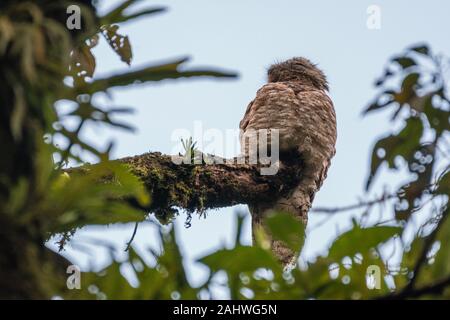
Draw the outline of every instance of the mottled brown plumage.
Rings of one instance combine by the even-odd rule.
[[[240,123],[240,128],[244,134],[247,130],[272,129],[279,129],[280,159],[283,163],[283,155],[296,156],[302,163],[304,167],[299,185],[291,190],[287,196],[281,197],[275,194],[265,203],[260,203],[249,206],[252,216],[253,232],[261,225],[265,216],[273,210],[279,210],[291,213],[294,217],[306,223],[308,213],[315,194],[319,189],[327,175],[331,158],[335,155],[336,132],[336,118],[333,104],[327,93],[328,87],[325,75],[313,64],[305,58],[293,58],[284,62],[272,65],[268,71],[268,83],[258,90],[256,97],[249,105],[243,118]],[[272,248],[284,265],[290,263],[296,255],[277,241],[272,241]],[[249,151],[241,134],[241,144],[242,152],[248,155]]]

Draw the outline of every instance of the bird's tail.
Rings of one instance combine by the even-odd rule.
[[[277,212],[284,212],[290,214],[296,219],[301,222],[306,226],[308,218],[309,211],[316,192],[320,187],[322,179],[317,177],[321,174],[313,166],[305,166],[300,183],[287,195],[277,199],[271,203],[267,203],[250,206],[249,208],[252,215],[252,225],[253,241],[255,241],[257,230],[262,227],[270,237],[270,235],[265,225],[265,219],[270,213]],[[297,260],[301,247],[296,253],[288,248],[280,241],[269,239],[272,251],[281,263],[285,266],[293,265]]]

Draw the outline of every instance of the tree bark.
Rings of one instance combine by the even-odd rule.
[[[298,163],[283,161],[280,165],[278,172],[274,175],[261,175],[259,165],[238,164],[237,158],[226,161],[222,164],[175,164],[170,155],[164,155],[158,152],[151,152],[115,160],[128,166],[132,172],[140,178],[149,192],[152,200],[150,206],[144,209],[155,213],[158,219],[163,223],[170,221],[177,208],[184,209],[191,213],[196,212],[203,212],[208,209],[227,207],[239,204],[254,204],[272,198],[277,198],[287,192],[298,183],[301,176],[301,167]],[[67,169],[67,173],[73,172],[88,171],[87,167]]]

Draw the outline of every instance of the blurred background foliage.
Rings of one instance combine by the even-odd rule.
[[[450,190],[449,158],[450,148],[449,134],[450,103],[446,81],[449,59],[433,53],[426,44],[412,46],[389,61],[383,74],[375,83],[380,92],[364,111],[364,115],[374,112],[390,112],[393,132],[376,139],[368,172],[367,191],[383,169],[393,171],[401,182],[393,193],[381,190],[379,197],[345,207],[316,209],[325,214],[336,214],[348,210],[364,210],[363,219],[353,222],[353,228],[342,234],[331,244],[328,254],[312,262],[303,262],[290,270],[283,270],[270,251],[265,234],[261,233],[253,247],[241,245],[242,217],[237,223],[235,246],[216,251],[198,260],[210,269],[210,276],[201,286],[193,287],[187,279],[174,229],[158,226],[162,246],[160,251],[148,250],[155,263],[150,263],[138,254],[131,243],[127,247],[128,259],[116,260],[111,248],[112,263],[101,272],[82,272],[81,290],[67,290],[65,267],[70,263],[43,246],[51,236],[58,235],[61,250],[78,228],[88,225],[144,221],[150,214],[123,200],[132,198],[144,208],[151,200],[141,182],[124,166],[108,160],[112,143],[99,149],[79,137],[86,123],[103,124],[132,131],[132,124],[120,122],[120,114],[132,112],[130,107],[97,105],[92,97],[113,87],[160,80],[202,76],[215,77],[235,77],[234,73],[211,69],[195,69],[186,66],[187,58],[118,73],[106,78],[95,77],[96,58],[91,51],[102,37],[124,63],[131,65],[133,55],[129,37],[120,33],[120,24],[140,17],[163,13],[165,8],[151,7],[127,15],[128,9],[140,1],[127,0],[100,17],[91,1],[79,1],[83,24],[82,30],[69,31],[66,26],[68,1],[2,1],[0,5],[0,120],[0,138],[4,149],[0,165],[0,298],[129,299],[214,299],[214,285],[226,287],[232,299],[353,299],[384,298],[450,298],[450,222],[448,218],[448,197]],[[273,236],[295,249],[302,248],[304,226],[282,212],[268,218],[268,225]],[[99,162],[81,174],[63,171],[69,161],[82,164],[83,153],[95,155]],[[392,213],[392,220],[367,222],[372,211],[379,207]],[[137,280],[133,285],[120,270],[129,267]],[[76,123],[75,129],[64,126],[66,118]],[[424,222],[417,226],[411,217],[420,215]],[[113,183],[101,183],[104,176],[113,176]]]

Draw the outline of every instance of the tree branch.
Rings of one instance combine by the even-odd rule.
[[[152,200],[149,208],[142,208],[154,212],[161,222],[169,221],[178,207],[191,212],[202,212],[208,209],[218,208],[242,204],[250,204],[277,198],[292,189],[298,182],[301,176],[301,167],[296,160],[290,163],[288,159],[282,162],[278,171],[275,175],[261,175],[259,166],[246,164],[237,164],[237,159],[231,159],[233,164],[177,164],[173,162],[171,156],[162,154],[158,152],[152,152],[116,160],[128,166],[132,172],[140,178],[151,195]],[[84,170],[80,167],[67,170],[68,172]]]
[[[437,295],[442,293],[446,288],[450,287],[450,276],[448,276],[437,282],[415,289],[413,289],[406,291],[402,291],[396,294],[395,293],[387,296],[382,297],[379,299],[386,300],[397,300],[409,298],[416,298],[421,297],[428,294]]]
[[[316,207],[311,209],[311,212],[319,213],[324,214],[333,214],[341,212],[349,211],[357,209],[371,207],[376,204],[381,203],[394,198],[398,197],[398,195],[396,194],[384,194],[379,198],[377,198],[369,201],[365,201],[350,205],[339,207]]]

